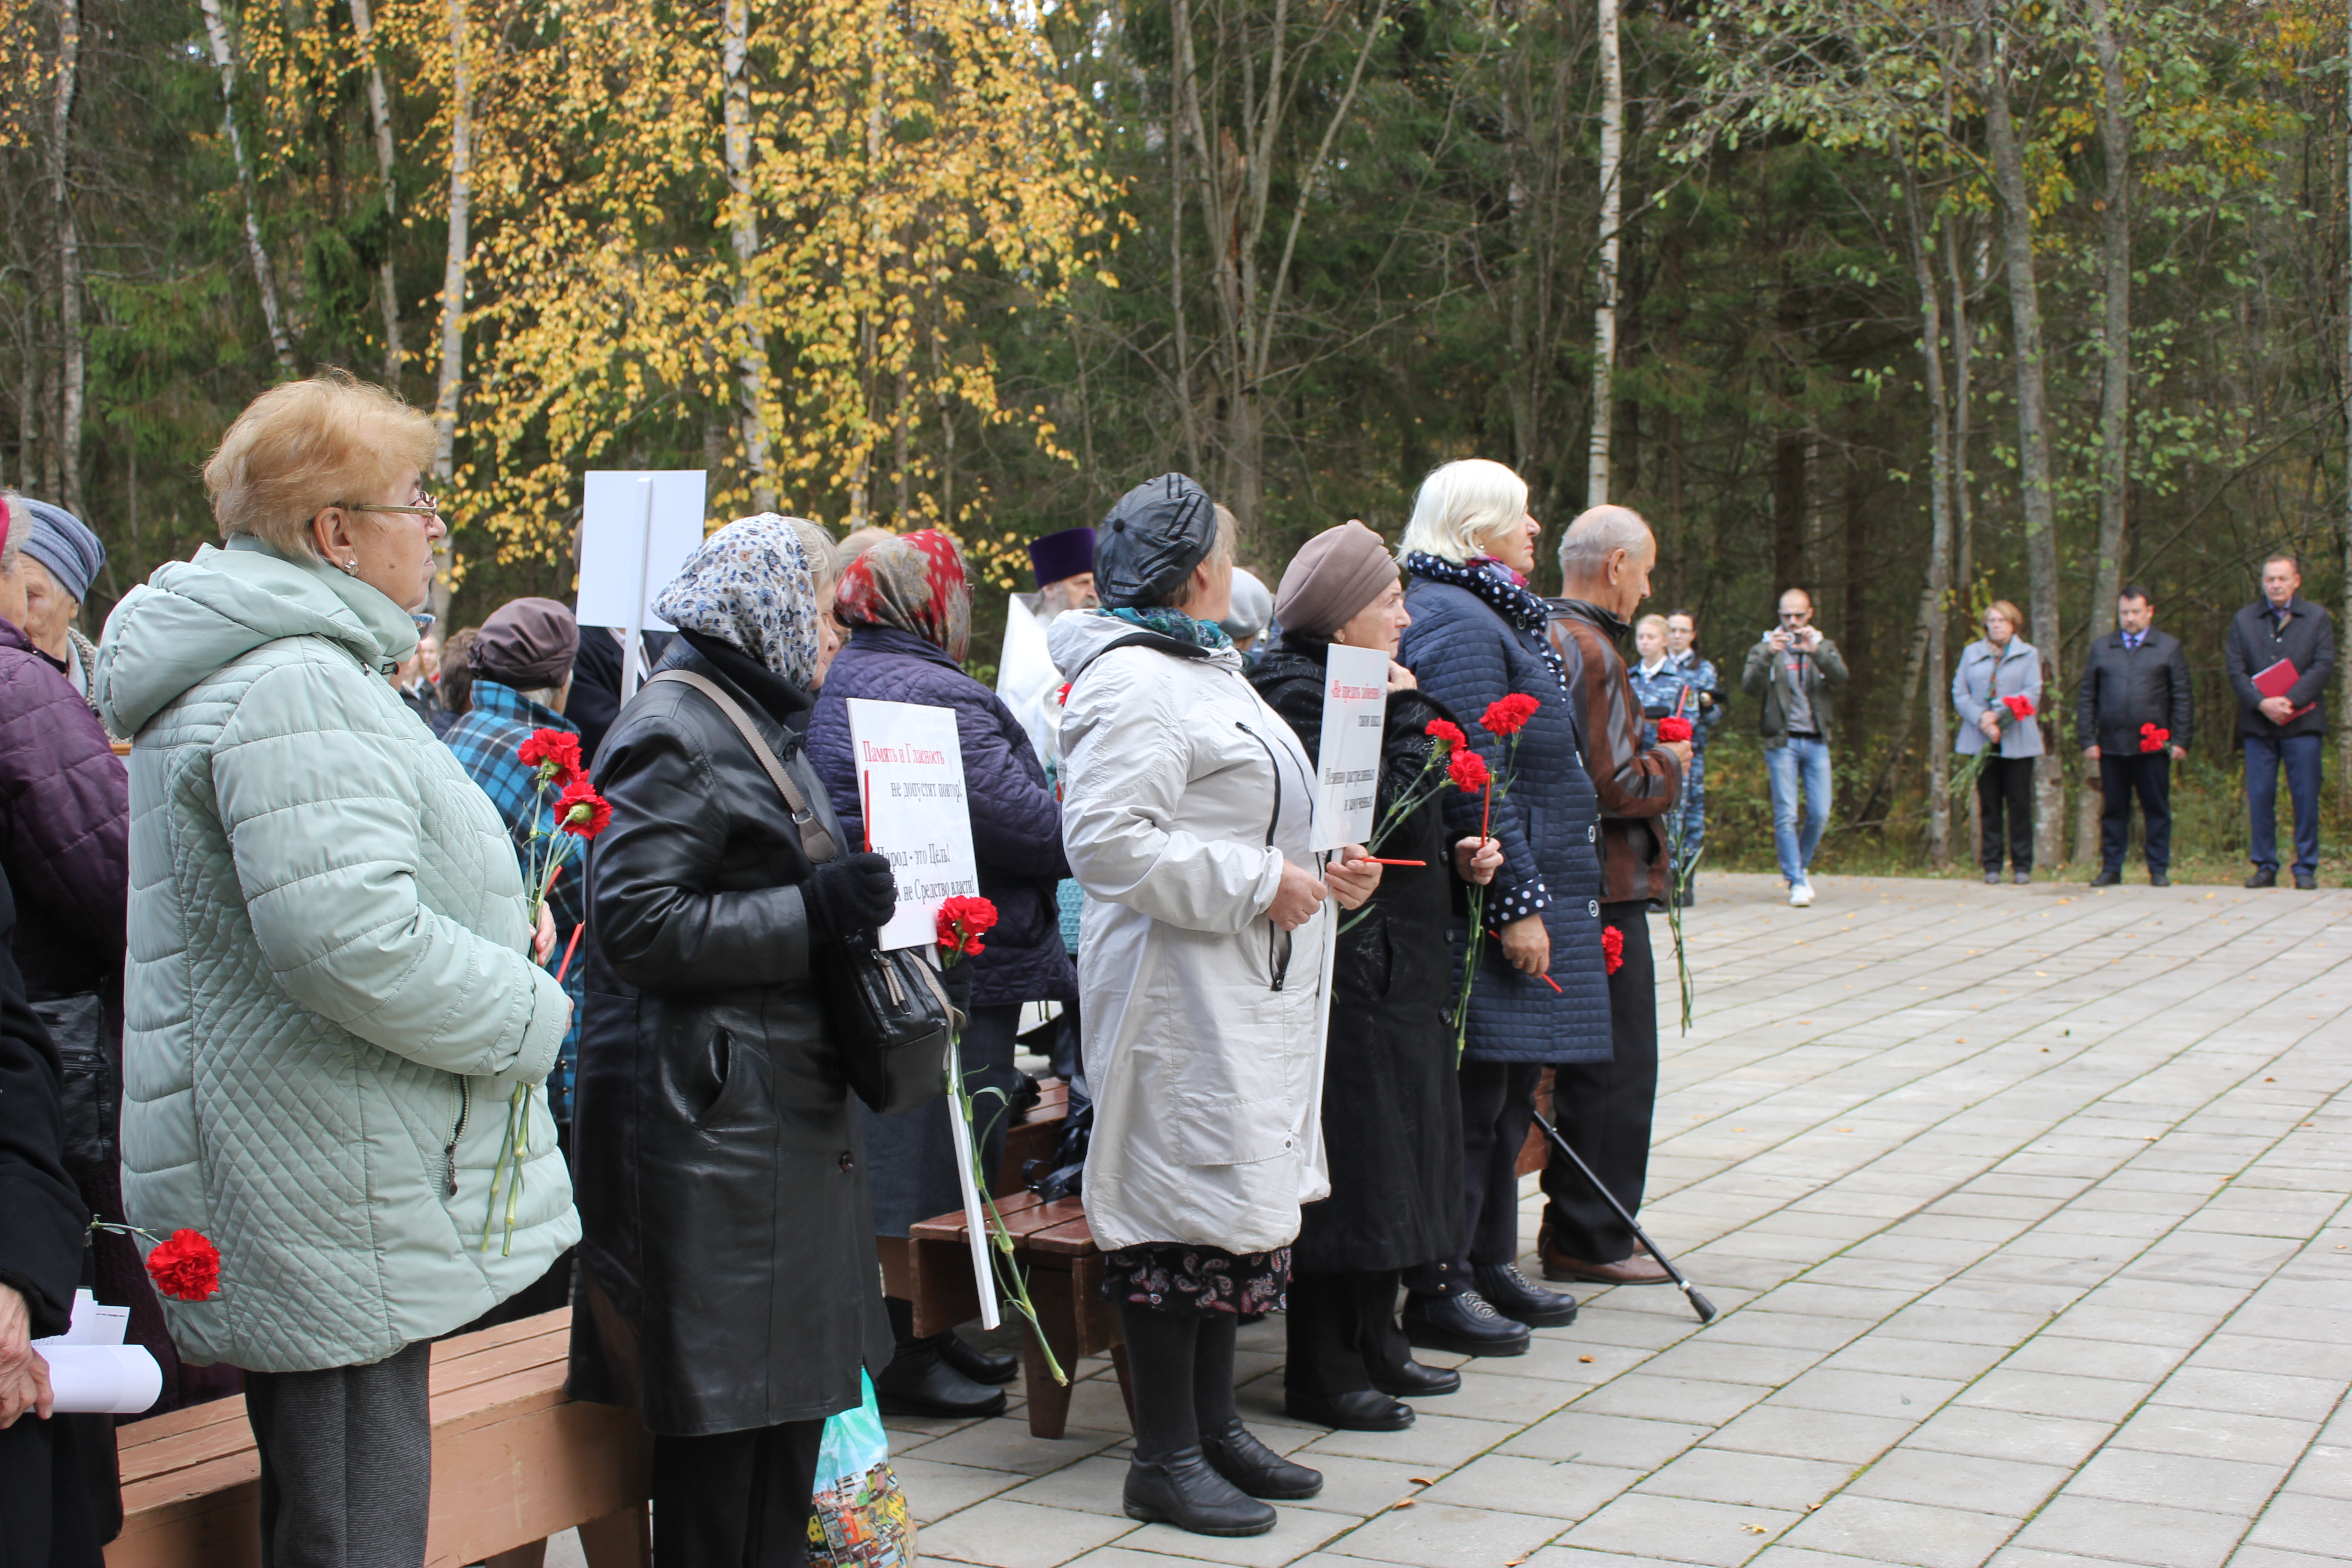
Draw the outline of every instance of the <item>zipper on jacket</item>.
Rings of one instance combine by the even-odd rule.
[[[1257,742],[1267,755],[1275,784],[1275,802],[1265,839],[1265,847],[1274,847],[1282,805],[1283,794],[1280,764],[1274,749],[1268,742],[1244,722],[1236,720],[1236,728]],[[1268,954],[1267,963],[1271,991],[1282,992],[1286,979],[1288,954],[1283,952],[1277,959],[1282,933],[1269,919]]]
[[[470,1079],[460,1078],[460,1108],[449,1140],[445,1149],[445,1194],[454,1198],[458,1192],[455,1166],[456,1152],[467,1121],[470,1106]]]

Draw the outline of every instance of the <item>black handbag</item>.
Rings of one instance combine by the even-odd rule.
[[[876,1113],[892,1114],[914,1109],[944,1091],[945,1060],[950,1042],[966,1019],[950,1003],[939,971],[922,946],[883,951],[872,931],[856,933],[831,961],[817,963],[845,1079],[853,1091]],[[709,699],[740,731],[786,803],[803,851],[814,865],[833,858],[838,847],[786,769],[740,706],[720,687],[698,673],[670,668],[650,678],[686,684]]]

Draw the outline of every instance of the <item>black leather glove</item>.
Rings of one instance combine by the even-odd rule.
[[[887,859],[879,853],[860,852],[817,863],[803,889],[813,941],[845,942],[859,932],[874,930],[889,920],[896,908],[895,878]]]

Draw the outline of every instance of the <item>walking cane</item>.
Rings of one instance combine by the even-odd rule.
[[[1555,1147],[1569,1159],[1664,1270],[1684,1294],[1703,1325],[1718,1316],[1718,1310],[1693,1286],[1599,1179],[1549,1120],[1538,1111],[1534,1119]]]

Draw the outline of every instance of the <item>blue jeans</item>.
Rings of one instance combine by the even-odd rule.
[[[2245,786],[2251,818],[2250,857],[2256,868],[2275,874],[2279,867],[2276,840],[2276,807],[2280,763],[2284,763],[2292,806],[2295,858],[2291,868],[2296,875],[2315,875],[2319,857],[2318,817],[2324,737],[2315,733],[2277,738],[2244,737]]]
[[[1765,752],[1773,814],[1775,844],[1782,875],[1792,884],[1807,882],[1809,868],[1825,828],[1832,799],[1830,755],[1826,742],[1817,738],[1792,738]],[[1803,819],[1801,834],[1798,819],[1801,789]]]

